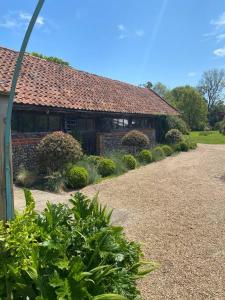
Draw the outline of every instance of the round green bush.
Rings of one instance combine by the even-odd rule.
[[[87,157],[87,161],[90,163],[95,164],[93,165],[97,166],[99,162],[103,159],[103,157],[95,155],[91,155]]]
[[[130,154],[126,154],[128,155],[124,155],[122,159],[127,168],[131,170],[131,169],[135,169],[137,165],[137,162],[134,156]]]
[[[192,141],[193,142],[189,142],[189,149],[196,149],[197,147],[197,143]]]
[[[122,145],[125,146],[131,147],[135,147],[139,149],[142,149],[147,147],[148,145],[149,147],[149,140],[148,136],[141,132],[137,130],[133,130],[129,132],[122,138]]]
[[[144,150],[141,151],[138,156],[139,161],[143,163],[151,163],[153,159],[151,151],[149,150],[144,149]]]
[[[176,144],[182,141],[183,139],[183,135],[179,130],[175,129],[172,129],[168,131],[165,136],[166,142],[169,144]]]
[[[104,177],[111,175],[115,172],[116,168],[116,165],[113,160],[105,158],[104,158],[102,159],[101,159],[99,163],[97,168],[100,175],[102,175]]]
[[[166,156],[171,156],[173,152],[173,150],[170,146],[166,145],[163,145],[162,148],[163,151]]]
[[[178,151],[187,152],[189,150],[189,146],[187,142],[183,141],[181,142],[177,145],[177,148],[180,150]]]
[[[82,150],[80,143],[69,134],[61,132],[55,132],[50,134],[49,134],[43,138],[37,147],[37,154],[38,160],[41,170],[46,173],[52,173],[61,170],[66,164],[70,163],[74,163],[80,159],[83,155]]]
[[[88,183],[88,172],[84,167],[74,166],[68,170],[66,175],[68,183],[69,186],[73,188],[81,188],[87,185]]]
[[[158,146],[154,148],[153,147],[152,152],[153,160],[155,161],[163,159],[165,156],[163,149],[159,146]]]

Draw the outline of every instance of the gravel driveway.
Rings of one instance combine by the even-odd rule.
[[[141,242],[143,250],[147,259],[155,260],[161,264],[161,268],[140,282],[140,288],[144,299],[225,299],[225,145],[199,145],[198,149],[187,153],[180,154],[127,173],[119,177],[110,180],[106,180],[99,184],[87,187],[82,191],[88,195],[92,195],[99,191],[101,201],[114,208],[114,222],[124,225],[128,238]],[[56,195],[38,191],[34,191],[34,195],[38,202],[37,206],[41,210],[46,199],[54,202],[63,201],[68,198],[68,194]],[[24,204],[21,190],[15,189],[16,208],[22,208]]]

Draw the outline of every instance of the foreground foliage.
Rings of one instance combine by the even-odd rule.
[[[97,197],[92,200],[77,192],[70,200],[71,208],[66,205],[48,203],[44,212],[39,215],[34,210],[35,204],[30,192],[25,190],[27,207],[22,215],[17,215],[15,219],[4,226],[0,222],[0,299],[32,299],[41,300],[48,299],[105,300],[141,299],[135,283],[136,279],[142,277],[156,268],[154,263],[142,263],[140,260],[142,256],[139,245],[125,239],[122,228],[110,225],[111,212],[107,212],[98,202]],[[148,264],[148,269],[139,268]]]

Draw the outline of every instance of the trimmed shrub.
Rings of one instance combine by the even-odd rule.
[[[93,163],[96,167],[98,164],[103,158],[102,156],[93,155],[89,155],[91,156],[88,156],[86,160],[90,163]]]
[[[185,141],[180,142],[178,145],[177,143],[177,147],[178,151],[187,152],[189,150],[189,146],[187,142]]]
[[[131,170],[136,168],[137,164],[137,162],[134,156],[130,154],[126,154],[128,155],[124,155],[122,159],[123,159],[123,161],[125,164],[127,168],[127,169]]]
[[[156,161],[163,159],[165,156],[165,155],[162,148],[159,146],[158,146],[154,148],[153,147],[152,152],[153,160]]]
[[[33,186],[37,180],[37,174],[35,172],[31,171],[28,170],[23,167],[21,167],[18,172],[16,176],[16,184],[23,187],[29,188]]]
[[[78,141],[74,139],[71,135],[61,132],[56,132],[49,134],[43,138],[37,147],[37,151],[38,159],[40,166],[43,172],[51,174],[56,171],[62,170],[64,166],[68,163],[74,163],[80,159],[83,155],[81,147]]]
[[[163,145],[162,148],[163,151],[166,156],[171,156],[173,152],[173,150],[170,146],[166,145]]]
[[[123,146],[132,147],[138,149],[142,149],[148,147],[150,142],[148,136],[141,132],[137,130],[133,130],[127,133],[127,134],[123,136],[122,140],[122,144]]]
[[[116,165],[114,161],[108,158],[103,158],[99,163],[97,168],[100,175],[102,175],[104,177],[112,175],[116,170]]]
[[[1,248],[0,263],[0,299],[47,299],[51,300],[64,299],[79,299],[86,300],[115,299],[119,300],[132,299],[140,299],[140,294],[135,281],[158,267],[154,262],[142,263],[142,253],[139,244],[127,240],[122,228],[111,224],[111,212],[101,205],[96,197],[90,200],[81,193],[77,193],[70,198],[71,207],[63,203],[56,204],[48,203],[44,211],[39,214],[35,210],[35,202],[30,192],[25,190],[26,198],[26,208],[23,213],[16,214],[15,218],[7,223],[7,227],[0,221],[0,244]]]
[[[188,143],[189,149],[196,149],[197,147],[197,143],[192,141],[191,141]]]
[[[169,144],[176,144],[182,141],[183,140],[183,136],[181,132],[179,130],[175,129],[172,129],[168,131],[165,136],[166,142]]]
[[[116,167],[114,174],[119,175],[120,175],[126,172],[127,171],[127,167],[124,161],[123,162],[123,157],[125,154],[123,152],[119,151],[114,151],[110,153],[107,153],[106,157],[109,159],[110,159],[115,163]]]
[[[45,183],[44,185],[45,189],[46,189],[51,192],[55,192],[55,193],[63,191],[65,188],[65,178],[62,173],[58,172],[54,172],[54,173],[50,175],[45,177]]]
[[[69,187],[74,188],[80,188],[85,187],[88,183],[88,172],[84,167],[74,166],[68,170],[66,175],[67,179],[67,180]]]
[[[97,170],[97,166],[96,166],[92,163],[87,160],[83,160],[79,161],[76,165],[77,166],[85,168],[88,172],[88,184],[91,184],[99,182],[101,178],[101,176],[98,172]]]
[[[151,163],[153,160],[152,154],[150,150],[147,150],[145,149],[141,151],[138,156],[139,161],[143,163]]]

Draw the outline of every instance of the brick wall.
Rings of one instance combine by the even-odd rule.
[[[127,131],[122,131],[106,133],[98,133],[97,136],[97,150],[98,154],[103,155],[109,152],[116,151],[121,151],[125,150],[128,151],[127,147],[122,146],[121,141],[122,137],[128,132],[131,130],[125,130]],[[143,129],[139,131],[141,131],[149,137],[150,142],[150,146],[149,148],[153,147],[156,143],[156,136],[155,129]]]
[[[13,171],[14,175],[16,175],[20,167],[23,166],[27,169],[29,170],[37,168],[36,149],[37,144],[41,141],[40,140],[47,134],[41,133],[34,134],[26,133],[24,134],[13,134],[12,137],[12,142],[13,164]]]

